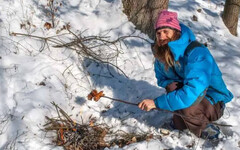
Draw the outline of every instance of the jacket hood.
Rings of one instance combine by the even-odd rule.
[[[196,40],[195,36],[191,30],[192,29],[190,29],[186,26],[184,24],[180,24],[181,30],[181,37],[177,40],[169,42],[168,45],[169,46],[172,53],[176,62],[177,61],[179,60],[179,57],[183,57],[184,55],[185,50],[189,44],[190,42],[191,44],[191,42]]]

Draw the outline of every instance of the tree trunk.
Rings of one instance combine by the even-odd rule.
[[[129,21],[131,21],[136,27],[136,28],[140,30],[144,33],[148,34],[149,37],[153,39],[155,38],[155,36],[154,25],[158,15],[158,12],[163,9],[167,9],[169,0],[122,0],[124,9],[123,13],[124,12],[128,17]]]
[[[221,17],[223,17],[223,21],[229,30],[231,34],[235,35],[236,37],[237,35],[238,18],[238,17],[240,10],[240,0],[226,0],[224,8],[223,16]]]

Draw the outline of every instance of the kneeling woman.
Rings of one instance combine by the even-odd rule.
[[[173,115],[173,121],[174,127],[180,130],[188,129],[198,137],[202,136],[202,131],[207,127],[209,122],[219,119],[223,114],[225,103],[231,101],[233,97],[232,93],[227,89],[222,77],[222,75],[213,57],[207,48],[197,42],[193,33],[187,26],[180,24],[177,18],[177,13],[164,10],[160,12],[155,25],[156,35],[156,41],[153,47],[153,53],[155,57],[155,62],[154,67],[158,85],[166,89],[167,93],[158,97],[154,100],[150,99],[146,99],[139,103],[139,108],[148,111],[154,108],[158,108],[177,112],[179,115]]]

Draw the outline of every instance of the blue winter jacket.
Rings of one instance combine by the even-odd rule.
[[[184,55],[185,50],[190,43],[196,39],[193,33],[189,28],[182,24],[180,24],[182,32],[180,39],[168,43],[171,51],[174,57],[175,61],[179,61],[180,65],[175,64],[174,69],[170,68],[167,70],[164,69],[164,64],[157,60],[155,60],[154,67],[155,73],[157,80],[157,84],[161,87],[165,88],[169,84],[175,81],[183,83],[183,87],[177,90],[162,95],[158,97],[154,100],[156,107],[167,110],[173,111],[186,108],[191,106],[195,102],[199,96],[203,96],[205,90],[207,89],[206,98],[213,104],[219,101],[223,101],[225,103],[229,102],[233,97],[232,93],[227,89],[225,84],[222,78],[222,75],[213,57],[209,51],[206,47],[196,47],[186,55]]]

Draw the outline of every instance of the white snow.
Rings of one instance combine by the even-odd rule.
[[[133,33],[149,40],[148,36],[135,29],[134,25],[128,21],[127,16],[122,12],[123,8],[121,0],[72,0],[58,1],[63,3],[56,15],[56,27],[47,31],[44,27],[44,22],[50,22],[44,11],[48,0],[0,0],[0,149],[11,149],[10,145],[19,150],[31,149],[64,149],[52,145],[51,138],[42,131],[46,116],[54,117],[58,114],[50,102],[54,101],[77,121],[87,123],[90,117],[97,117],[97,123],[105,123],[112,127],[114,131],[121,130],[128,132],[146,132],[160,134],[159,127],[167,120],[171,119],[171,114],[157,111],[146,112],[139,110],[136,106],[128,105],[106,99],[96,102],[87,100],[86,96],[93,88],[104,91],[107,96],[137,103],[146,98],[155,98],[166,91],[157,86],[153,66],[153,58],[149,44],[141,39],[133,38],[126,40],[126,46],[122,45],[120,54],[117,61],[120,68],[124,71],[128,78],[111,66],[107,68],[106,64],[96,63],[89,60],[80,60],[68,50],[51,47],[42,51],[43,42],[33,38],[16,36],[9,36],[13,32],[24,33],[44,37],[54,36],[63,25],[69,23],[73,32],[84,31],[84,36],[97,35],[109,32],[110,39],[115,39],[119,36],[129,35]],[[191,149],[239,149],[240,133],[240,95],[239,91],[240,87],[240,38],[231,35],[221,19],[224,1],[211,0],[169,0],[169,10],[178,12],[179,20],[190,27],[199,41],[203,43],[207,42],[210,50],[223,74],[223,77],[228,88],[234,95],[234,99],[228,104],[224,115],[218,122],[234,125],[222,129],[227,136],[216,145],[210,143],[184,132],[180,134],[176,129],[167,136],[163,136],[161,140],[157,139],[134,143],[121,148],[117,146],[105,149],[117,150],[122,149],[138,150],[171,149],[188,149],[187,145],[195,143]],[[198,21],[192,21],[193,15],[197,16]],[[240,36],[240,20],[239,18],[238,32]],[[87,69],[83,74],[83,63]],[[68,36],[61,40],[69,41]],[[21,28],[20,24],[25,24],[25,28]],[[86,75],[87,70],[91,75]],[[39,84],[45,82],[45,86]],[[201,8],[201,12],[196,11]]]

